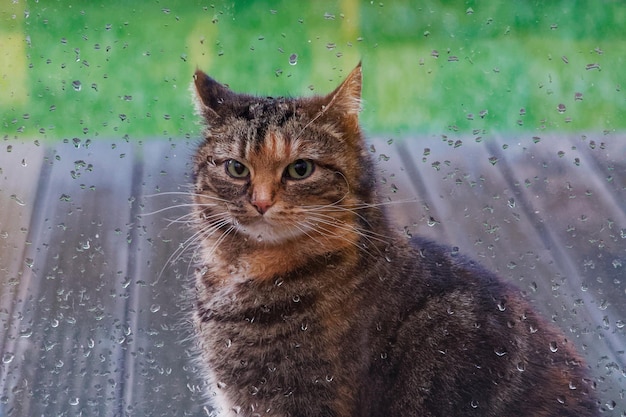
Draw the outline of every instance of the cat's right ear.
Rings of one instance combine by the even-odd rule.
[[[196,109],[198,113],[204,117],[209,124],[216,123],[230,112],[230,108],[229,104],[234,94],[232,91],[209,76],[200,70],[196,70],[194,75],[195,99]]]

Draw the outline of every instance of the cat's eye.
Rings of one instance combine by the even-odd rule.
[[[298,159],[287,167],[284,174],[286,178],[299,180],[304,179],[308,177],[312,174],[314,170],[314,166],[311,161],[302,159]]]
[[[239,179],[247,178],[250,173],[249,168],[242,163],[234,159],[226,160],[225,167],[226,165],[226,171],[231,177]]]

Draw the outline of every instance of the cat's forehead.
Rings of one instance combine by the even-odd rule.
[[[274,125],[280,126],[298,115],[299,101],[296,99],[292,99],[281,97],[251,97],[241,103],[236,111],[236,118],[252,125],[258,128],[268,127]]]

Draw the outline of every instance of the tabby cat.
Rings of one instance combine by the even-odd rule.
[[[198,110],[206,123],[204,138],[195,155],[194,225],[200,263],[196,271],[197,301],[194,320],[201,360],[209,384],[208,395],[219,415],[300,417],[397,416],[590,416],[598,414],[591,381],[586,375],[586,367],[564,335],[541,319],[512,287],[474,263],[437,244],[421,239],[409,239],[391,226],[376,191],[375,169],[359,126],[362,77],[359,64],[332,94],[305,98],[270,98],[236,93],[198,70],[194,76]]]

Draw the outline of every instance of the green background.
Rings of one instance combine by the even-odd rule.
[[[193,136],[199,134],[189,88],[194,70],[200,68],[237,91],[266,95],[306,95],[329,92],[361,59],[364,67],[364,109],[361,119],[367,131],[376,135],[447,134],[454,132],[478,134],[555,131],[602,131],[623,130],[626,124],[626,42],[625,37],[626,7],[622,1],[356,1],[246,1],[188,2],[64,1],[14,2],[3,0],[0,15],[0,132],[4,140],[15,138],[28,140],[169,137]],[[297,55],[295,66],[289,59]]]

